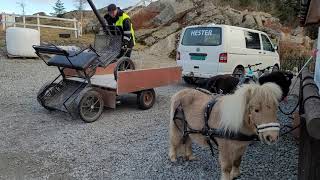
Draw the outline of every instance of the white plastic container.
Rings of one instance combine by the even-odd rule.
[[[26,57],[38,57],[35,53],[35,51],[32,46],[35,45],[40,45],[40,35],[39,31],[33,29],[25,28],[13,27],[11,27],[6,30],[6,41],[7,51],[9,56]]]

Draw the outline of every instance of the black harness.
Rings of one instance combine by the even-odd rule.
[[[216,97],[210,100],[207,105],[204,112],[204,127],[200,130],[196,130],[191,128],[188,124],[185,117],[184,111],[181,104],[178,107],[175,112],[173,120],[177,128],[179,129],[178,125],[176,121],[176,120],[180,120],[183,126],[183,131],[181,130],[183,134],[183,144],[185,144],[189,134],[201,134],[206,137],[206,140],[210,148],[212,154],[214,157],[213,147],[211,141],[212,140],[218,147],[218,144],[215,138],[221,138],[240,141],[259,141],[259,139],[257,135],[256,134],[252,135],[247,135],[240,132],[235,133],[230,131],[226,131],[223,129],[210,128],[208,124],[209,118],[210,118],[210,114],[219,97],[220,96],[216,96]]]

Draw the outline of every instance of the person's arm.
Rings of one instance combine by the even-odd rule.
[[[131,28],[131,23],[130,19],[125,19],[123,22],[123,37],[124,43],[125,45],[129,45],[132,37],[131,30],[130,32]]]
[[[111,19],[109,15],[107,13],[104,17],[104,18],[106,21],[108,25],[112,25]]]
[[[105,21],[106,20],[108,27],[107,27],[111,32],[112,35],[115,35],[115,31],[114,33],[115,29],[113,25],[112,19],[107,13],[104,17]]]

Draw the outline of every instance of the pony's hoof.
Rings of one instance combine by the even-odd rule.
[[[186,156],[185,159],[187,161],[194,161],[198,160],[198,158],[194,156]]]
[[[241,175],[240,170],[235,170],[237,171],[232,171],[231,174],[232,180],[238,179],[240,176]]]
[[[170,157],[170,161],[173,163],[177,162],[177,158],[175,157]]]

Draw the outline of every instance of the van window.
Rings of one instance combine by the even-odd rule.
[[[261,47],[259,35],[258,33],[251,32],[245,31],[245,38],[246,44],[246,48],[251,49],[259,49],[260,51]]]
[[[221,28],[219,27],[196,27],[194,28],[189,28],[185,30],[184,36],[182,40],[182,45],[189,46],[216,46],[221,45]]]
[[[272,44],[267,37],[268,36],[266,36],[262,34],[262,40],[263,48],[265,51],[269,51],[274,52],[274,48],[273,48]]]

